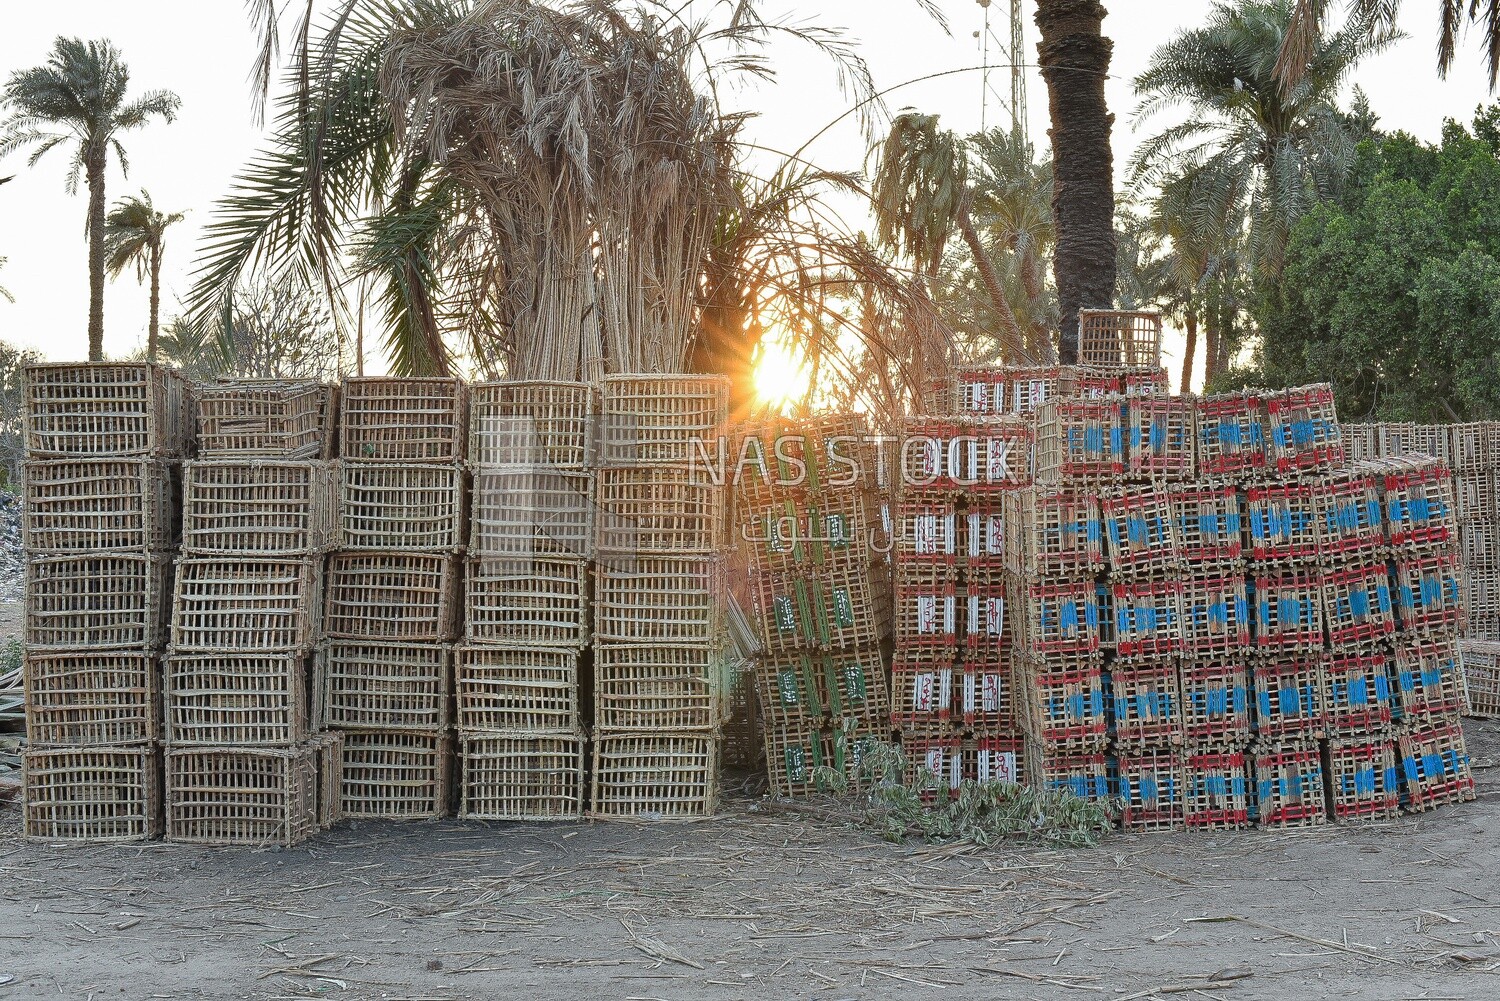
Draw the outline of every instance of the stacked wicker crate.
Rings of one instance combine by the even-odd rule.
[[[585,739],[580,701],[582,674],[589,638],[588,580],[594,541],[594,476],[595,392],[588,384],[513,380],[471,386],[468,460],[473,481],[465,642],[456,649],[455,678],[461,746],[460,817],[489,820],[550,820],[581,816],[583,808]],[[637,692],[615,680],[609,690],[627,702]],[[650,697],[642,678],[641,699]]]
[[[177,565],[170,650],[165,668],[167,835],[170,840],[208,844],[294,844],[337,820],[337,740],[320,736],[314,716],[310,656],[318,634],[323,558],[332,535],[332,473],[326,457],[334,409],[333,390],[315,383],[230,382],[198,387],[195,397],[199,459],[183,464],[183,555]]]
[[[25,372],[25,490],[26,606],[24,675],[29,749],[25,754],[24,833],[34,839],[124,841],[158,837],[162,824],[159,655],[166,630],[166,597],[170,592],[170,553],[176,542],[177,463],[191,442],[183,420],[183,382],[172,372],[146,364],[31,365]]]
[[[449,812],[452,759],[452,641],[457,637],[461,559],[467,524],[465,508],[467,388],[457,378],[345,378],[341,395],[338,550],[329,558],[324,629],[327,640],[320,652],[319,672],[325,722],[343,737],[342,809],[346,816],[397,819],[441,818]]]
[[[691,818],[710,815],[716,807],[720,700],[723,689],[725,581],[723,561],[726,512],[722,459],[727,420],[727,381],[719,377],[618,375],[602,380],[597,525],[597,580],[594,613],[596,708],[591,802],[593,815],[600,818]]]
[[[736,524],[759,634],[760,649],[752,664],[761,707],[766,761],[772,790],[784,796],[817,789],[820,766],[839,769],[856,778],[863,747],[888,735],[889,708],[881,646],[879,591],[881,522],[876,453],[862,416],[830,414],[808,419],[770,418],[741,429],[739,455],[743,458],[736,484]]]

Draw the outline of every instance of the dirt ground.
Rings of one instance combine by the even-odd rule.
[[[197,849],[161,843],[126,847],[57,847],[16,841],[16,808],[0,813],[0,998],[261,999],[310,997],[559,1001],[587,997],[675,1001],[731,999],[1134,999],[1186,997],[1280,999],[1494,999],[1500,992],[1500,724],[1469,724],[1471,751],[1481,766],[1479,802],[1378,826],[1275,833],[1112,836],[1098,850],[1064,853],[1021,847],[990,851],[887,845],[828,822],[768,812],[747,796],[731,797],[720,819],[691,825],[523,825],[350,823],[292,850]]]

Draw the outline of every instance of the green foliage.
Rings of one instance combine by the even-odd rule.
[[[24,649],[19,639],[10,636],[0,648],[0,677],[17,672],[21,669],[23,662]]]
[[[5,487],[13,489],[20,483],[20,467],[24,457],[24,423],[25,417],[24,366],[43,360],[37,352],[18,348],[0,340],[0,479]]]

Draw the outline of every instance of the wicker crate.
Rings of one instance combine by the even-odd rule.
[[[318,746],[306,743],[293,748],[192,748],[166,752],[166,837],[172,841],[204,845],[290,846],[310,838],[321,829],[317,798],[320,776]]]
[[[705,469],[667,467],[605,468],[598,473],[598,545],[601,550],[632,553],[713,554],[725,547],[725,488],[714,482]]]
[[[757,663],[756,676],[761,708],[772,727],[796,728],[819,727],[826,715],[823,680],[821,676],[822,661],[817,654],[804,651],[792,651],[763,658]]]
[[[1493,572],[1500,564],[1500,520],[1478,524],[1460,525],[1458,548],[1464,566],[1474,572]]]
[[[1212,478],[1258,476],[1266,470],[1269,463],[1265,403],[1257,393],[1239,392],[1198,398],[1194,424],[1197,430],[1197,471],[1200,476]]]
[[[1464,715],[1486,719],[1500,719],[1500,641],[1462,640],[1458,644],[1464,672],[1464,689],[1467,702]]]
[[[1086,399],[1098,399],[1121,395],[1123,370],[1117,367],[1068,366],[1063,371],[1061,395],[1078,397]]]
[[[1312,488],[1305,484],[1287,483],[1252,487],[1246,492],[1247,515],[1250,532],[1250,556],[1260,563],[1310,561],[1318,556],[1320,539],[1319,526]]]
[[[1395,613],[1388,570],[1384,562],[1326,570],[1321,576],[1323,612],[1328,639],[1336,649],[1367,647],[1393,635],[1396,628]]]
[[[1339,821],[1381,821],[1393,819],[1399,815],[1400,779],[1393,741],[1385,736],[1372,734],[1333,738],[1328,742],[1325,769],[1328,779],[1329,799],[1332,816]]]
[[[903,574],[898,576],[895,593],[895,634],[898,645],[908,648],[924,647],[951,650],[956,649],[958,638],[957,593],[953,577],[910,579]]]
[[[342,384],[340,456],[348,460],[412,463],[459,463],[466,457],[467,389],[459,379],[449,378],[346,377]]]
[[[920,499],[938,501],[950,500],[959,490],[956,476],[959,471],[956,441],[961,435],[959,419],[953,417],[941,418],[918,416],[906,418],[899,446],[899,492],[903,502],[912,503]]]
[[[1025,729],[1029,736],[1053,749],[1065,748],[1083,750],[1101,747],[1106,740],[1109,721],[1109,702],[1104,675],[1098,664],[1088,659],[1059,664],[1024,659],[1017,666],[1017,685],[1025,690],[1029,721]]]
[[[578,650],[529,646],[504,647],[490,646],[459,647],[455,661],[455,681],[458,726],[463,730],[572,734],[580,731]]]
[[[533,554],[551,554],[583,559],[593,555],[595,544],[595,477],[593,473],[534,467],[476,468],[473,477],[470,553],[477,556],[523,556]]]
[[[1114,737],[1116,745],[1122,749],[1166,748],[1182,743],[1184,718],[1181,680],[1177,664],[1173,660],[1117,661],[1112,664],[1109,686],[1113,708]]]
[[[594,388],[581,382],[506,381],[474,384],[470,389],[470,417],[468,459],[475,466],[544,466],[562,470],[583,470],[593,465],[596,409]]]
[[[152,744],[129,747],[31,749],[22,753],[24,783],[23,828],[26,839],[40,841],[91,841],[108,842],[145,841],[160,836],[162,803],[159,753]]]
[[[1021,717],[1017,688],[1009,657],[995,651],[984,657],[971,656],[962,664],[957,707],[959,721],[966,730],[1013,730],[1019,725]]]
[[[1449,425],[1429,425],[1412,425],[1409,433],[1409,444],[1403,454],[1429,457],[1436,460],[1445,466],[1452,468],[1451,457],[1452,439]]]
[[[1026,417],[1034,415],[1042,405],[1064,394],[1064,384],[1065,370],[1055,366],[1020,366],[1007,369],[1012,413],[1018,416]]]
[[[902,562],[914,561],[947,565],[954,562],[958,553],[959,516],[951,502],[929,500],[902,504],[899,508],[895,544],[896,552]],[[790,545],[783,543],[785,548],[790,549]]]
[[[1402,806],[1414,812],[1421,812],[1446,804],[1470,801],[1476,798],[1475,784],[1462,728],[1456,717],[1448,718],[1436,717],[1398,730],[1396,744],[1402,781]]]
[[[1091,577],[1105,567],[1103,522],[1097,497],[1090,491],[1060,491],[1043,488],[1031,488],[1006,496],[1004,503],[1004,523],[1006,532],[1005,561],[1011,572],[1028,577]]]
[[[198,386],[194,389],[198,455],[204,458],[262,456],[289,459],[324,459],[331,451],[337,401],[333,387],[310,381],[233,380]]]
[[[982,784],[999,783],[1022,785],[1027,781],[1025,767],[1027,763],[1024,738],[1018,735],[995,735],[991,734],[965,739],[960,748],[962,775],[965,780]]]
[[[334,542],[337,498],[332,464],[319,461],[239,460],[183,463],[183,550],[191,554],[285,556],[322,553]]]
[[[1386,537],[1396,549],[1415,549],[1453,545],[1457,540],[1457,516],[1451,475],[1447,467],[1439,461],[1420,457],[1388,458],[1357,464],[1354,471],[1373,478],[1380,493],[1384,516]]]
[[[262,650],[309,650],[319,636],[320,620],[321,562],[302,559],[254,559],[239,557],[184,557],[178,561],[172,610],[172,646],[178,651]]]
[[[789,499],[778,503],[751,507],[742,503],[735,513],[735,533],[731,541],[746,557],[749,568],[755,572],[780,574],[797,572],[809,561],[810,552],[806,515],[793,500]]]
[[[185,385],[177,372],[149,363],[95,363],[41,363],[25,367],[26,451],[31,458],[95,455],[104,457],[145,456],[177,457],[185,454],[190,438],[184,407]]]
[[[1268,427],[1269,463],[1280,475],[1293,475],[1342,468],[1346,463],[1346,452],[1337,415],[1333,388],[1327,384],[1314,384],[1267,395],[1264,400]]]
[[[1196,441],[1195,408],[1191,399],[1183,397],[1138,397],[1130,400],[1125,409],[1127,453],[1126,474],[1132,478],[1174,481],[1192,480],[1195,474]]]
[[[823,655],[821,675],[823,696],[822,701],[834,719],[857,719],[887,722],[891,711],[884,668],[879,648],[865,650],[847,649]]]
[[[608,375],[601,382],[601,411],[599,457],[602,466],[674,465],[688,466],[718,457],[721,440],[727,429],[729,380],[721,376],[655,375]]]
[[[325,634],[330,638],[441,642],[456,638],[458,558],[444,554],[393,552],[343,552],[330,557],[328,568],[326,613],[324,617]]]
[[[1038,408],[1035,447],[1035,480],[1038,484],[1055,485],[1074,483],[1092,483],[1116,480],[1124,474],[1127,459],[1122,400],[1114,398],[1097,401],[1063,399],[1050,401]]]
[[[1010,376],[1007,370],[997,367],[979,367],[959,370],[956,376],[957,394],[957,411],[966,415],[1005,415],[1013,411],[1009,390]],[[948,412],[928,408],[927,413],[941,413]]]
[[[1461,471],[1454,474],[1455,511],[1461,536],[1468,530],[1481,529],[1493,539],[1500,517],[1500,474],[1490,470],[1478,471]],[[1491,547],[1491,552],[1496,551],[1496,547]]]
[[[1150,748],[1132,752],[1122,751],[1118,757],[1119,793],[1122,808],[1121,821],[1124,829],[1145,832],[1179,830],[1185,826],[1185,794],[1182,757],[1179,750],[1172,748]]]
[[[317,772],[317,791],[316,796],[319,829],[330,830],[342,817],[343,755],[343,734],[336,732],[325,732],[315,735],[309,742],[314,749]]]
[[[1358,462],[1380,457],[1383,453],[1383,444],[1382,437],[1385,425],[1370,423],[1343,424],[1342,429],[1348,458],[1351,463]]]
[[[1080,310],[1079,315],[1079,359],[1083,365],[1096,365],[1113,368],[1160,367],[1161,353],[1163,324],[1161,313],[1099,310]]]
[[[1012,607],[1020,606],[1020,613],[1012,618],[1018,628],[1018,649],[1032,654],[1047,655],[1083,655],[1097,653],[1106,643],[1112,623],[1108,589],[1091,581],[1055,583],[1034,580],[1019,582]]]
[[[594,632],[599,639],[623,642],[713,643],[722,625],[725,590],[724,565],[713,557],[677,556],[612,556],[599,560]]]
[[[1353,472],[1344,472],[1325,477],[1313,486],[1311,493],[1316,524],[1318,552],[1325,564],[1370,557],[1379,553],[1387,546],[1379,496],[1373,477]]]
[[[1500,422],[1471,422],[1452,425],[1449,429],[1450,439],[1450,465],[1456,471],[1492,471],[1500,467]]]
[[[1290,656],[1284,659],[1271,659],[1256,663],[1253,668],[1253,678],[1256,712],[1256,731],[1261,740],[1310,740],[1324,736],[1327,726],[1326,694],[1329,687],[1324,675],[1325,665],[1321,657]]]
[[[33,555],[122,550],[165,550],[175,546],[178,517],[177,483],[170,463],[146,459],[71,459],[26,462],[23,467],[25,499],[23,525],[25,551]]]
[[[989,500],[970,501],[965,512],[956,517],[959,543],[958,549],[959,561],[971,571],[993,572],[1004,568],[1008,557],[1007,536],[1006,505]],[[904,562],[908,557],[902,553],[898,558]]]
[[[1321,749],[1316,742],[1287,741],[1262,743],[1253,750],[1251,760],[1255,794],[1255,816],[1260,827],[1297,828],[1323,825],[1327,819],[1323,763]]]
[[[160,681],[157,660],[148,653],[131,651],[28,653],[24,659],[23,670],[28,744],[34,748],[73,746],[123,746],[147,743],[160,739]]]
[[[375,729],[433,731],[445,728],[451,724],[452,667],[453,650],[445,644],[330,640],[319,647],[315,659],[319,725],[341,729]]]
[[[1159,366],[1126,368],[1120,372],[1121,393],[1128,398],[1157,397],[1166,397],[1172,394],[1172,381],[1166,369]]]
[[[171,593],[171,566],[164,557],[120,552],[93,553],[34,559],[26,564],[26,617],[25,642],[28,650],[92,650],[116,648],[151,649],[164,639],[168,597]]]
[[[831,767],[827,736],[815,722],[771,727],[765,734],[764,752],[770,790],[776,795],[793,797],[825,791],[826,784],[820,774],[820,769]]]
[[[628,644],[606,643],[594,647],[594,725],[605,730],[714,730],[724,715],[721,705],[726,694],[720,678],[724,654],[705,645]]]
[[[460,466],[354,462],[343,462],[339,473],[340,545],[344,550],[451,552],[463,547],[466,535],[465,474]]]
[[[586,561],[565,557],[538,556],[534,557],[493,557],[468,560],[467,569],[465,636],[469,643],[511,645],[518,644],[578,648],[586,647],[590,638],[589,602],[591,581]]]
[[[1253,578],[1251,599],[1255,614],[1254,647],[1261,651],[1288,651],[1292,650],[1321,651],[1324,644],[1321,574],[1311,568],[1287,567],[1279,570],[1272,568],[1260,572]]]
[[[250,653],[241,652],[173,653],[164,660],[164,723],[168,744],[174,749],[189,746],[292,746],[311,737],[311,673],[306,656],[301,653]]]
[[[1250,827],[1252,790],[1246,754],[1241,750],[1212,747],[1192,747],[1183,752],[1184,810],[1185,825],[1190,829],[1227,830]]]
[[[1027,758],[1025,769],[1028,781],[1034,787],[1046,792],[1069,793],[1082,800],[1099,804],[1108,808],[1113,806],[1115,798],[1110,774],[1108,757],[1100,751],[1060,751],[1046,747],[1033,739],[1026,742]]]
[[[1237,656],[1250,646],[1252,616],[1244,577],[1239,575],[1224,575],[1214,572],[1214,566],[1199,567],[1200,572],[1186,575],[1182,582],[1182,646],[1185,653],[1194,658]]]
[[[1438,554],[1398,557],[1394,565],[1394,577],[1399,625],[1403,631],[1422,636],[1449,636],[1462,628],[1464,612],[1459,560],[1451,551]]]
[[[1253,694],[1249,669],[1238,661],[1218,661],[1186,662],[1179,668],[1184,741],[1195,746],[1243,746],[1250,738],[1252,727],[1252,704]]]
[[[921,800],[930,804],[940,798],[956,798],[964,779],[963,740],[958,736],[939,733],[914,733],[903,736],[902,744],[907,764],[904,779],[906,786],[918,790]]]
[[[413,731],[351,730],[344,732],[342,810],[343,816],[400,820],[437,819],[448,816],[452,761],[452,740],[446,731],[417,732]]]
[[[985,574],[971,569],[967,575],[969,582],[964,585],[965,610],[963,636],[963,646],[972,654],[985,655],[994,650],[1010,649],[1012,630],[1007,615],[1007,588],[1000,574]]]
[[[461,819],[497,821],[549,821],[575,819],[582,816],[584,787],[584,738],[576,734],[461,732],[461,797],[458,815]]]
[[[1354,736],[1384,733],[1393,721],[1394,694],[1390,674],[1390,658],[1382,651],[1358,653],[1333,653],[1326,655],[1323,672],[1325,709],[1327,728],[1330,733]]]
[[[1141,487],[1101,493],[1101,512],[1108,544],[1108,558],[1112,572],[1118,575],[1157,575],[1175,570],[1182,563],[1176,535],[1173,495],[1164,489]]]
[[[1393,716],[1404,722],[1413,722],[1437,716],[1458,715],[1464,708],[1464,672],[1457,645],[1450,637],[1434,640],[1418,639],[1397,644],[1394,662],[1394,699]]]
[[[713,814],[717,804],[717,735],[695,732],[677,733],[665,732],[599,731],[595,736],[592,781],[592,815],[599,820],[628,819],[665,820],[702,818]]]
[[[947,467],[955,489],[966,497],[982,498],[1024,488],[1032,483],[1032,430],[1027,422],[1016,419],[974,417],[958,422],[955,429],[958,433],[949,445]]]
[[[924,649],[898,651],[893,659],[891,685],[892,723],[897,729],[909,733],[929,733],[947,728],[956,711],[963,713],[960,702],[961,682],[955,684],[956,676],[961,678],[951,653]]]
[[[1115,645],[1121,657],[1148,656],[1172,656],[1182,651],[1184,643],[1184,619],[1182,611],[1182,583],[1176,576],[1165,579],[1136,580],[1116,583],[1111,586]]]
[[[750,583],[752,590],[755,621],[762,646],[768,651],[773,652],[801,647],[808,642],[810,610],[806,605],[805,585],[799,575],[757,572],[751,574]]]

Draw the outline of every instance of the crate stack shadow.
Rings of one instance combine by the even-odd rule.
[[[467,406],[466,385],[454,378],[347,377],[342,383],[338,475],[338,541],[328,563],[323,643],[318,659],[321,720],[342,737],[342,809],[344,816],[401,820],[449,816],[453,768],[452,706],[453,646],[459,622],[462,555],[467,527],[465,454]]]
[[[759,648],[751,662],[761,713],[765,757],[772,791],[792,796],[820,788],[827,767],[858,781],[863,753],[871,740],[884,740],[888,730],[889,701],[884,667],[883,624],[889,620],[880,598],[881,551],[890,538],[882,523],[876,450],[863,416],[850,414],[797,419],[767,418],[741,427],[736,459],[739,463],[735,500],[739,550],[748,575]]]
[[[183,409],[185,387],[176,374],[152,364],[36,364],[25,369],[25,503],[26,599],[24,678],[29,749],[24,753],[24,835],[43,840],[135,841],[158,837],[162,829],[160,662],[178,521],[176,466],[191,444]]]
[[[324,558],[333,534],[333,483],[328,451],[336,405],[333,389],[315,383],[242,381],[196,386],[193,403],[199,442],[198,457],[183,466],[183,555],[178,561],[173,595],[171,645],[165,664],[167,838],[197,844],[296,844],[338,820],[338,741],[320,734],[313,708],[311,653],[318,639]]]
[[[472,516],[467,571],[465,640],[456,653],[457,722],[461,741],[461,818],[480,820],[554,820],[580,817],[583,810],[585,732],[582,705],[590,631],[590,564],[594,543],[594,480],[595,392],[588,384],[514,380],[472,386],[468,460],[473,481]]]
[[[719,459],[727,427],[728,381],[718,376],[614,375],[601,380],[594,627],[594,744],[590,802],[594,818],[692,819],[713,814],[717,803],[719,729],[728,659],[724,617],[726,601],[723,552],[727,512]]]

